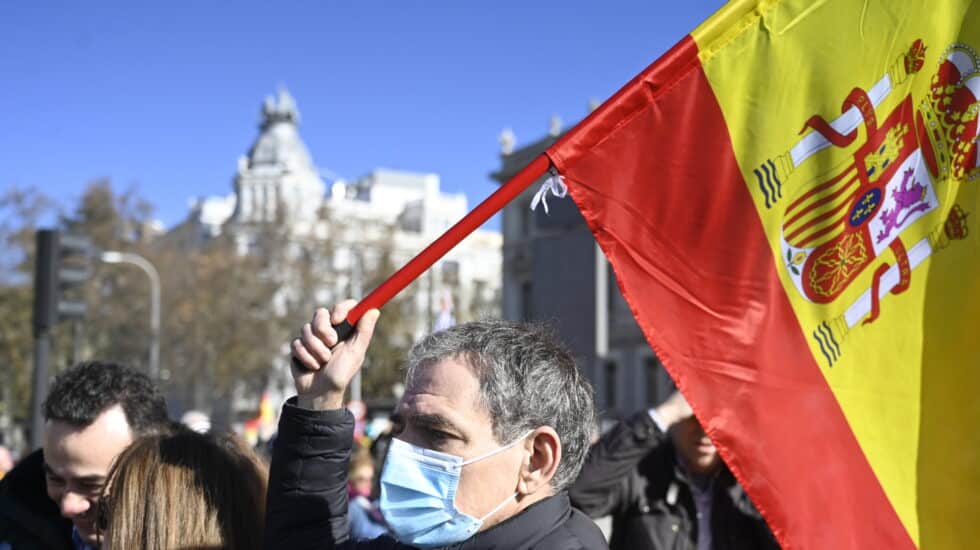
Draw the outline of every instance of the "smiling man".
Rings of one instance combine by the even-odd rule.
[[[0,548],[15,550],[46,549],[84,550],[99,547],[96,522],[98,499],[106,476],[114,458],[136,438],[163,430],[169,425],[164,397],[148,377],[127,367],[112,363],[88,362],[73,367],[57,378],[45,403],[46,428],[43,449],[26,457],[0,484]]]
[[[567,351],[541,328],[496,320],[458,325],[425,338],[415,345],[407,361],[406,390],[395,412],[396,430],[381,475],[381,511],[393,534],[370,541],[353,541],[348,534],[346,476],[354,425],[352,414],[342,408],[345,389],[363,361],[379,312],[366,313],[351,340],[338,344],[329,312],[319,309],[311,324],[304,325],[302,337],[293,342],[293,371],[298,397],[285,404],[273,458],[268,511],[267,548],[382,549],[422,548],[497,549],[603,549],[606,545],[599,530],[585,515],[571,508],[565,490],[575,478],[584,459],[595,418],[592,391]],[[354,302],[343,302],[332,311],[334,323],[343,320]]]
[[[656,407],[641,413],[613,428],[592,447],[580,476],[570,491],[573,504],[593,517],[613,515],[613,528],[610,546],[613,550],[640,550],[669,548],[683,550],[706,550],[779,549],[778,545],[760,514],[725,465],[712,442],[696,419],[689,405],[678,391]]]

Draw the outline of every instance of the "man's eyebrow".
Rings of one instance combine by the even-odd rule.
[[[94,475],[82,476],[75,478],[75,480],[81,483],[85,483],[100,484],[104,483],[105,477],[101,475]]]
[[[410,413],[410,417],[413,425],[423,429],[442,431],[459,438],[465,442],[467,439],[459,428],[447,418],[441,415],[432,413]]]
[[[87,484],[102,484],[105,480],[105,476],[94,474],[85,476],[81,476],[74,478],[74,481]],[[64,477],[58,473],[48,464],[44,463],[43,467],[46,474],[57,477]]]

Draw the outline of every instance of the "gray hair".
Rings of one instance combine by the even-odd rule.
[[[569,486],[578,475],[587,454],[596,417],[591,384],[582,375],[569,351],[557,340],[552,329],[544,325],[518,323],[500,320],[484,320],[454,326],[446,330],[426,336],[413,347],[408,358],[406,383],[410,389],[419,368],[450,358],[462,359],[472,368],[479,379],[482,404],[491,418],[493,434],[498,444],[507,444],[529,431],[542,426],[550,426],[557,432],[561,445],[561,459],[551,483],[556,493]]]

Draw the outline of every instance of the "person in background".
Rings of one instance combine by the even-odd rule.
[[[199,433],[207,433],[211,431],[211,421],[209,416],[204,412],[196,410],[190,410],[181,415],[180,423],[188,428],[192,431]]]
[[[232,435],[202,434],[180,427],[173,434],[142,438],[122,453],[111,470],[100,502],[103,549],[172,550],[176,549],[239,550],[258,550],[262,544],[267,476],[264,468],[254,453]]]
[[[394,426],[389,420],[388,426],[384,429],[375,435],[368,449],[375,463],[383,468],[384,462],[387,456],[388,449],[393,438],[392,433]]]
[[[2,480],[6,473],[14,468],[14,462],[12,454],[7,447],[0,445],[0,480]]]
[[[572,504],[594,518],[612,515],[613,525],[610,547],[614,550],[644,550],[651,549],[706,550],[779,549],[778,545],[765,522],[745,492],[725,465],[713,444],[699,424],[687,402],[679,392],[675,392],[658,407],[642,412],[612,429],[593,446],[579,477],[570,490]]]
[[[86,550],[98,547],[96,513],[99,496],[113,460],[136,439],[168,429],[170,423],[163,394],[147,376],[123,365],[106,362],[86,362],[72,367],[56,378],[44,405],[46,425],[42,449],[25,457],[0,483],[0,548],[7,550]]]
[[[353,455],[349,466],[348,489],[349,506],[348,513],[352,537],[359,540],[376,538],[388,532],[376,501],[373,497],[375,469],[374,463],[370,453],[367,449],[362,449]]]

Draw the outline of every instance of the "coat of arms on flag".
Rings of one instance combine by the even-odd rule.
[[[783,192],[788,188],[795,189],[785,208],[781,230],[781,248],[784,267],[802,298],[819,305],[833,302],[870,267],[876,266],[871,284],[848,307],[844,314],[818,324],[811,333],[829,367],[841,357],[841,343],[850,330],[860,323],[872,323],[880,314],[880,300],[890,293],[899,294],[910,286],[913,271],[925,258],[967,235],[967,213],[960,204],[949,203],[960,183],[980,180],[980,158],[977,153],[980,103],[980,59],[970,44],[956,43],[946,48],[939,60],[927,94],[918,101],[907,92],[889,112],[879,113],[878,107],[890,97],[899,94],[899,85],[923,68],[927,45],[917,39],[868,91],[857,86],[844,100],[840,114],[830,122],[817,113],[804,123],[804,136],[788,151],[754,169],[757,187],[768,209],[784,203]],[[793,176],[797,168],[819,155],[827,155],[826,149],[846,151],[845,160],[818,177],[797,186]],[[889,249],[894,256],[894,266],[881,257]]]

